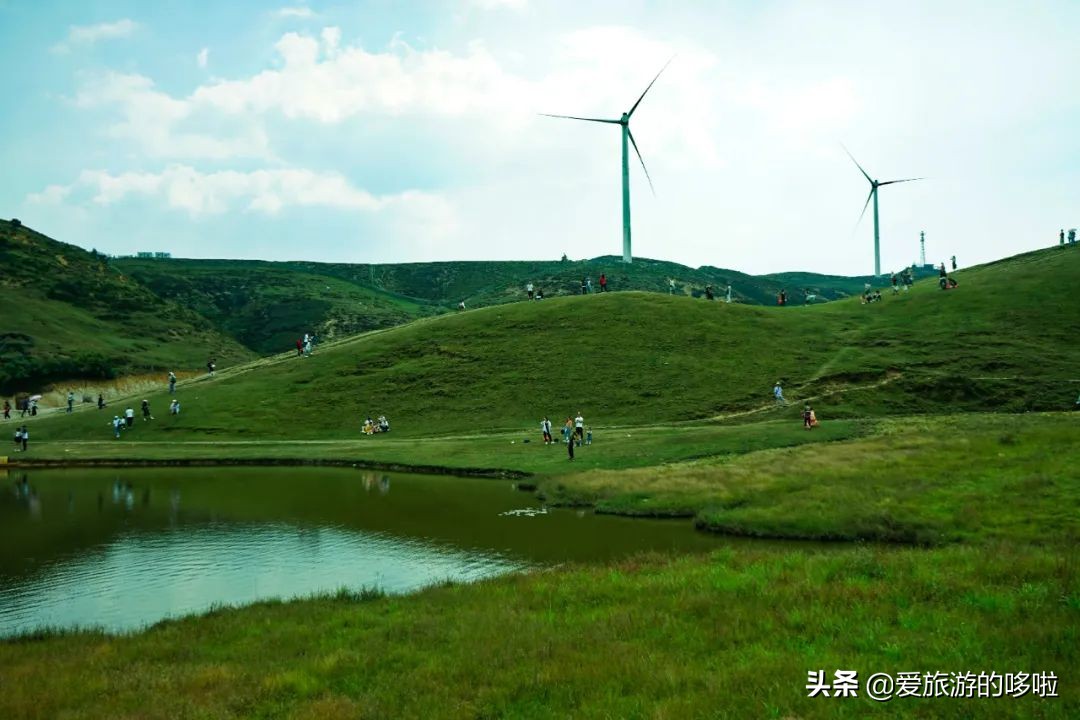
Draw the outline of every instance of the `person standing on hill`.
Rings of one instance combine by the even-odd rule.
[[[541,422],[542,434],[545,445],[549,445],[552,443],[551,428],[551,423],[548,417],[546,415]]]
[[[124,425],[123,420],[118,416],[114,416],[112,423],[114,434],[114,439],[119,439],[121,434],[121,430]]]
[[[580,448],[584,440],[584,420],[580,410],[574,420],[575,433],[577,437],[577,444]]]
[[[783,395],[782,389],[781,382],[778,380],[773,389],[774,398],[776,406],[782,406],[787,404],[787,402]]]
[[[571,424],[570,418],[568,418],[565,429],[566,432],[567,442],[568,457],[570,461],[574,461],[574,455],[575,439]]]
[[[710,301],[714,300],[713,290],[711,285],[707,285],[705,288],[705,293],[706,299]]]
[[[130,407],[125,410],[125,424],[127,428],[132,428],[134,424],[135,414],[134,410]]]
[[[21,430],[21,449],[23,453],[27,452],[28,448],[28,443],[29,435],[28,430],[26,425],[24,424]]]
[[[669,295],[675,294],[676,282],[674,278],[669,278],[668,284],[669,288]]]
[[[22,430],[17,425],[14,435],[14,443],[15,447],[14,452],[18,452],[21,450],[22,440]]]
[[[591,426],[586,429],[586,437],[585,444],[590,447],[592,443],[592,436],[593,434]]]
[[[178,416],[180,412],[180,403],[178,399],[174,398],[170,405],[170,415]]]
[[[73,413],[73,408],[75,400],[75,396],[73,391],[69,391],[66,400],[67,404],[67,408],[66,412],[69,414]]]
[[[593,290],[591,281],[591,277],[587,277],[586,280],[586,289],[588,294],[592,294]]]
[[[303,343],[302,339],[298,338],[295,343],[298,357],[303,355]]]
[[[210,377],[214,377],[215,373],[216,364],[213,358],[210,358],[207,363],[208,374]]]
[[[778,296],[778,306],[786,306],[786,290],[782,288]]]
[[[587,278],[582,277],[580,288],[581,290],[581,294],[583,295],[587,294]]]
[[[143,417],[144,422],[154,419],[151,413],[148,401],[147,399],[143,399],[141,405],[141,409]]]
[[[607,292],[607,280],[606,276],[603,272],[599,278],[600,292]]]
[[[10,419],[11,406],[9,401],[5,400],[3,407],[3,416],[4,420]]]
[[[97,407],[99,410],[104,408],[106,405],[102,393],[99,393],[97,400]]]
[[[732,301],[732,287],[730,284],[727,286],[726,299],[726,303],[730,304]]]
[[[1059,244],[1064,247],[1065,241],[1065,236],[1064,229],[1062,228],[1059,233]]]
[[[811,410],[809,405],[806,405],[802,414],[805,429],[810,430],[812,426],[811,425]]]
[[[957,271],[957,263],[956,256],[954,255],[952,256],[951,257],[951,267],[953,271]]]
[[[898,277],[894,272],[891,276],[891,280],[892,292],[895,296],[899,291],[898,284]]]
[[[169,371],[168,375],[168,379],[169,393],[171,394],[175,393],[175,388],[177,380],[175,373],[173,371]]]
[[[534,299],[534,286],[531,281],[526,284],[526,290],[529,301]]]

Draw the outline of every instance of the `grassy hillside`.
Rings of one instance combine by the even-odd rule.
[[[102,256],[51,239],[28,228],[0,220],[0,379],[0,392],[9,393],[18,390],[39,390],[52,380],[104,379],[119,373],[173,369],[177,371],[200,368],[213,355],[221,366],[252,358],[252,353],[215,329],[204,317],[175,303],[164,301],[138,282],[111,267]]]
[[[192,309],[208,319],[220,330],[259,354],[272,354],[292,346],[297,338],[310,330],[326,340],[369,330],[403,324],[417,318],[436,313],[440,310],[431,304],[400,297],[328,275],[305,272],[274,263],[250,261],[118,259],[113,264],[163,297]]]
[[[770,417],[772,383],[782,379],[793,405],[779,414],[795,417],[800,400],[810,399],[824,417],[988,410],[1070,409],[1078,391],[1076,368],[1080,359],[1080,305],[1045,288],[1066,287],[1080,272],[1080,253],[1052,249],[957,273],[961,287],[944,293],[931,281],[920,282],[912,291],[867,306],[854,299],[817,306],[784,308],[729,305],[643,293],[613,293],[497,306],[426,320],[325,346],[311,358],[280,357],[213,381],[186,382],[180,389],[187,408],[181,418],[136,435],[148,440],[166,437],[353,438],[364,415],[388,414],[399,436],[484,432],[493,429],[532,428],[544,414],[557,422],[580,409],[593,425],[650,425],[717,417],[744,420]],[[96,437],[101,431],[94,416],[61,419],[47,428],[54,438]]]
[[[613,255],[588,260],[559,262],[528,261],[514,262],[453,262],[365,265],[310,263],[286,263],[302,271],[333,275],[407,296],[424,299],[452,307],[463,299],[471,308],[521,300],[527,282],[532,282],[549,297],[580,294],[581,280],[591,278],[594,291],[599,292],[598,277],[606,273],[611,291],[632,290],[670,294],[669,280],[676,280],[675,295],[701,297],[707,285],[712,285],[719,298],[730,283],[733,288],[733,299],[739,303],[773,305],[779,291],[786,288],[793,303],[802,303],[807,293],[817,294],[819,300],[837,299],[861,292],[868,278],[831,276],[792,272],[789,276],[754,276],[731,270],[707,266],[695,269],[676,263],[640,258],[628,265]]]

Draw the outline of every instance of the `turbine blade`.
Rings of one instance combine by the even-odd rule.
[[[628,135],[645,173],[652,192],[655,198],[655,190],[649,174],[635,140],[633,134],[627,129]]]
[[[863,218],[870,201],[874,194],[876,188],[872,188],[870,192],[867,197],[866,201],[863,208],[855,227],[857,229]]]
[[[631,117],[649,90],[671,62],[672,62],[675,56],[673,55],[664,65],[654,78],[649,84],[627,114],[627,118]]]
[[[613,124],[621,124],[620,120],[615,120],[596,118],[579,117],[575,116],[558,115],[543,113],[539,113],[539,115],[547,117],[585,121]]]
[[[905,182],[915,181],[925,179],[921,177],[917,178],[903,179],[883,182],[879,183],[879,186]]]
[[[863,168],[858,163],[845,146],[841,142],[841,145],[845,152],[862,173],[867,180],[873,185],[873,181]]]

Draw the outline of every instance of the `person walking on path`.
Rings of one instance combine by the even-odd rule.
[[[3,416],[4,420],[10,419],[11,406],[9,401],[5,400],[3,407]]]
[[[170,414],[174,416],[178,416],[180,412],[180,405],[179,400],[174,398],[170,405]]]
[[[551,423],[548,417],[546,415],[541,422],[542,435],[545,445],[549,445],[552,444],[551,427]]]
[[[567,440],[566,442],[568,451],[568,457],[570,461],[574,461],[574,455],[575,439],[571,424],[571,421],[568,417],[565,429]]]
[[[114,439],[119,439],[121,434],[121,430],[124,425],[123,420],[118,416],[114,416],[112,423],[114,434]]]
[[[99,393],[97,400],[97,406],[99,410],[104,408],[106,404],[105,403],[102,393]]]
[[[296,348],[298,357],[303,355],[303,341],[299,337],[296,341]]]
[[[125,424],[127,428],[132,428],[134,424],[135,414],[134,410],[129,406],[125,411]]]
[[[147,399],[143,399],[141,405],[141,409],[143,417],[144,422],[154,419],[151,413],[149,404]]]
[[[24,424],[21,430],[21,449],[23,453],[27,452],[28,448],[28,443],[29,435],[28,430],[26,425]]]
[[[580,447],[584,440],[584,420],[580,410],[574,420],[575,433],[577,437],[576,444]]]
[[[529,301],[534,299],[534,286],[531,281],[526,284],[526,290]]]
[[[214,377],[215,373],[216,364],[213,358],[210,358],[207,363],[208,374],[210,377]]]
[[[773,392],[775,400],[775,404],[778,406],[783,406],[787,404],[787,402],[783,395],[781,383],[778,380],[773,389]]]
[[[600,292],[607,292],[607,281],[606,274],[602,273],[599,278]]]
[[[168,375],[168,379],[169,393],[171,394],[175,393],[175,388],[177,380],[175,373],[173,371],[169,371]]]
[[[75,400],[75,396],[73,391],[69,391],[66,400],[67,404],[67,408],[66,413],[69,414],[73,413],[73,409]]]

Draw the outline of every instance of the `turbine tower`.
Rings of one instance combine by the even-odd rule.
[[[622,204],[623,244],[623,262],[632,263],[631,240],[631,222],[629,176],[628,143],[632,144],[647,178],[651,189],[655,196],[655,191],[650,177],[638,147],[629,127],[630,119],[651,87],[670,63],[673,58],[664,65],[631,108],[622,114],[619,120],[559,115],[541,113],[542,116],[620,125],[621,129],[621,151]]]
[[[845,147],[845,151],[870,184],[871,189],[857,223],[861,221],[872,198],[873,199],[874,209],[874,275],[879,277],[881,273],[880,262],[880,245],[878,199],[878,189],[883,186],[924,179],[925,178],[913,178],[880,182],[871,178],[868,174]]]

